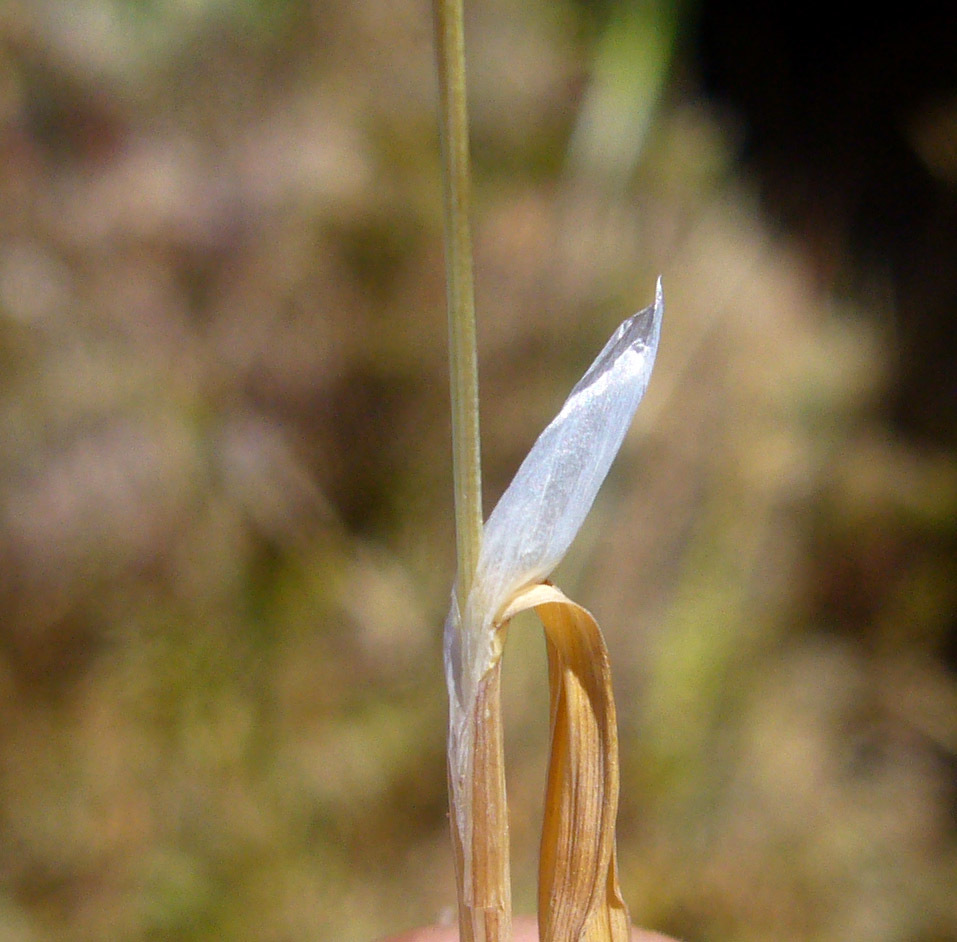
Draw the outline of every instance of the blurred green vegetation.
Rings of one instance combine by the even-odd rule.
[[[426,4],[289,0],[7,0],[0,10],[0,940],[363,940],[438,918],[455,904],[446,817],[440,638],[453,562],[441,229],[430,17]],[[734,173],[736,133],[696,94],[680,49],[685,19],[673,9],[491,1],[467,13],[476,168],[476,242],[487,507],[614,325],[650,300],[656,274],[663,271],[668,309],[656,375],[620,461],[557,582],[601,620],[611,649],[622,727],[621,881],[636,921],[694,940],[932,942],[957,938],[955,595],[957,591],[957,462],[950,451],[905,443],[886,427],[877,404],[893,377],[891,314],[876,278],[870,305],[822,292],[800,247],[764,227],[749,182]],[[544,659],[530,622],[513,629],[505,671],[516,904],[530,911],[547,731]]]

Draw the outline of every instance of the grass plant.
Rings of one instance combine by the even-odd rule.
[[[663,299],[659,281],[654,304],[622,323],[571,393],[562,409],[536,442],[482,530],[477,367],[469,211],[470,188],[462,0],[434,0],[444,178],[457,564],[457,576],[445,629],[445,665],[450,704],[448,754],[450,810],[461,942],[507,942],[511,935],[508,823],[500,693],[502,656],[509,620],[520,611],[535,608],[545,630],[549,664],[551,743],[539,868],[539,931],[541,942],[625,942],[631,923],[618,883],[615,836],[619,783],[618,742],[608,654],[598,624],[590,614],[546,581],[585,519],[648,384],[660,333]]]

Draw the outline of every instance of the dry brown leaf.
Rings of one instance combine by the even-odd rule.
[[[541,584],[516,595],[505,614],[506,621],[521,611],[534,608],[545,628],[549,668],[551,742],[539,869],[539,928],[541,942],[623,942],[629,938],[630,918],[618,884],[615,835],[619,788],[617,722],[607,650],[599,626],[591,614],[550,584]]]

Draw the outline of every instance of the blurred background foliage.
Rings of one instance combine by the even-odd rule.
[[[363,940],[443,917],[454,902],[446,817],[440,633],[453,573],[443,271],[430,11],[423,0],[4,0],[0,15],[0,940]],[[689,940],[931,942],[957,939],[957,391],[952,332],[957,274],[957,99],[952,20],[873,12],[852,35],[819,28],[827,8],[772,4],[759,22],[742,4],[487,0],[468,7],[487,509],[613,326],[651,300],[655,274],[663,272],[668,308],[656,376],[620,460],[557,581],[601,620],[612,653],[622,729],[621,881],[636,921]],[[516,906],[531,911],[547,733],[545,674],[538,629],[523,621],[511,631],[505,686]]]

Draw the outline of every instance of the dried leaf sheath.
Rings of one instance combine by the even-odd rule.
[[[471,774],[463,786],[469,793],[469,803],[473,811],[470,840],[461,833],[457,814],[450,815],[459,897],[463,904],[459,909],[460,942],[480,942],[511,939],[511,918],[508,825],[500,696],[501,658],[480,682],[470,732],[473,749]],[[470,855],[465,855],[465,848],[470,846]]]
[[[625,942],[629,937],[630,919],[618,885],[615,840],[619,785],[617,725],[607,650],[598,625],[590,614],[550,585],[538,585],[518,595],[508,609],[507,617],[533,606],[544,625],[548,652],[551,711],[551,743],[539,868],[539,927],[541,942]]]

